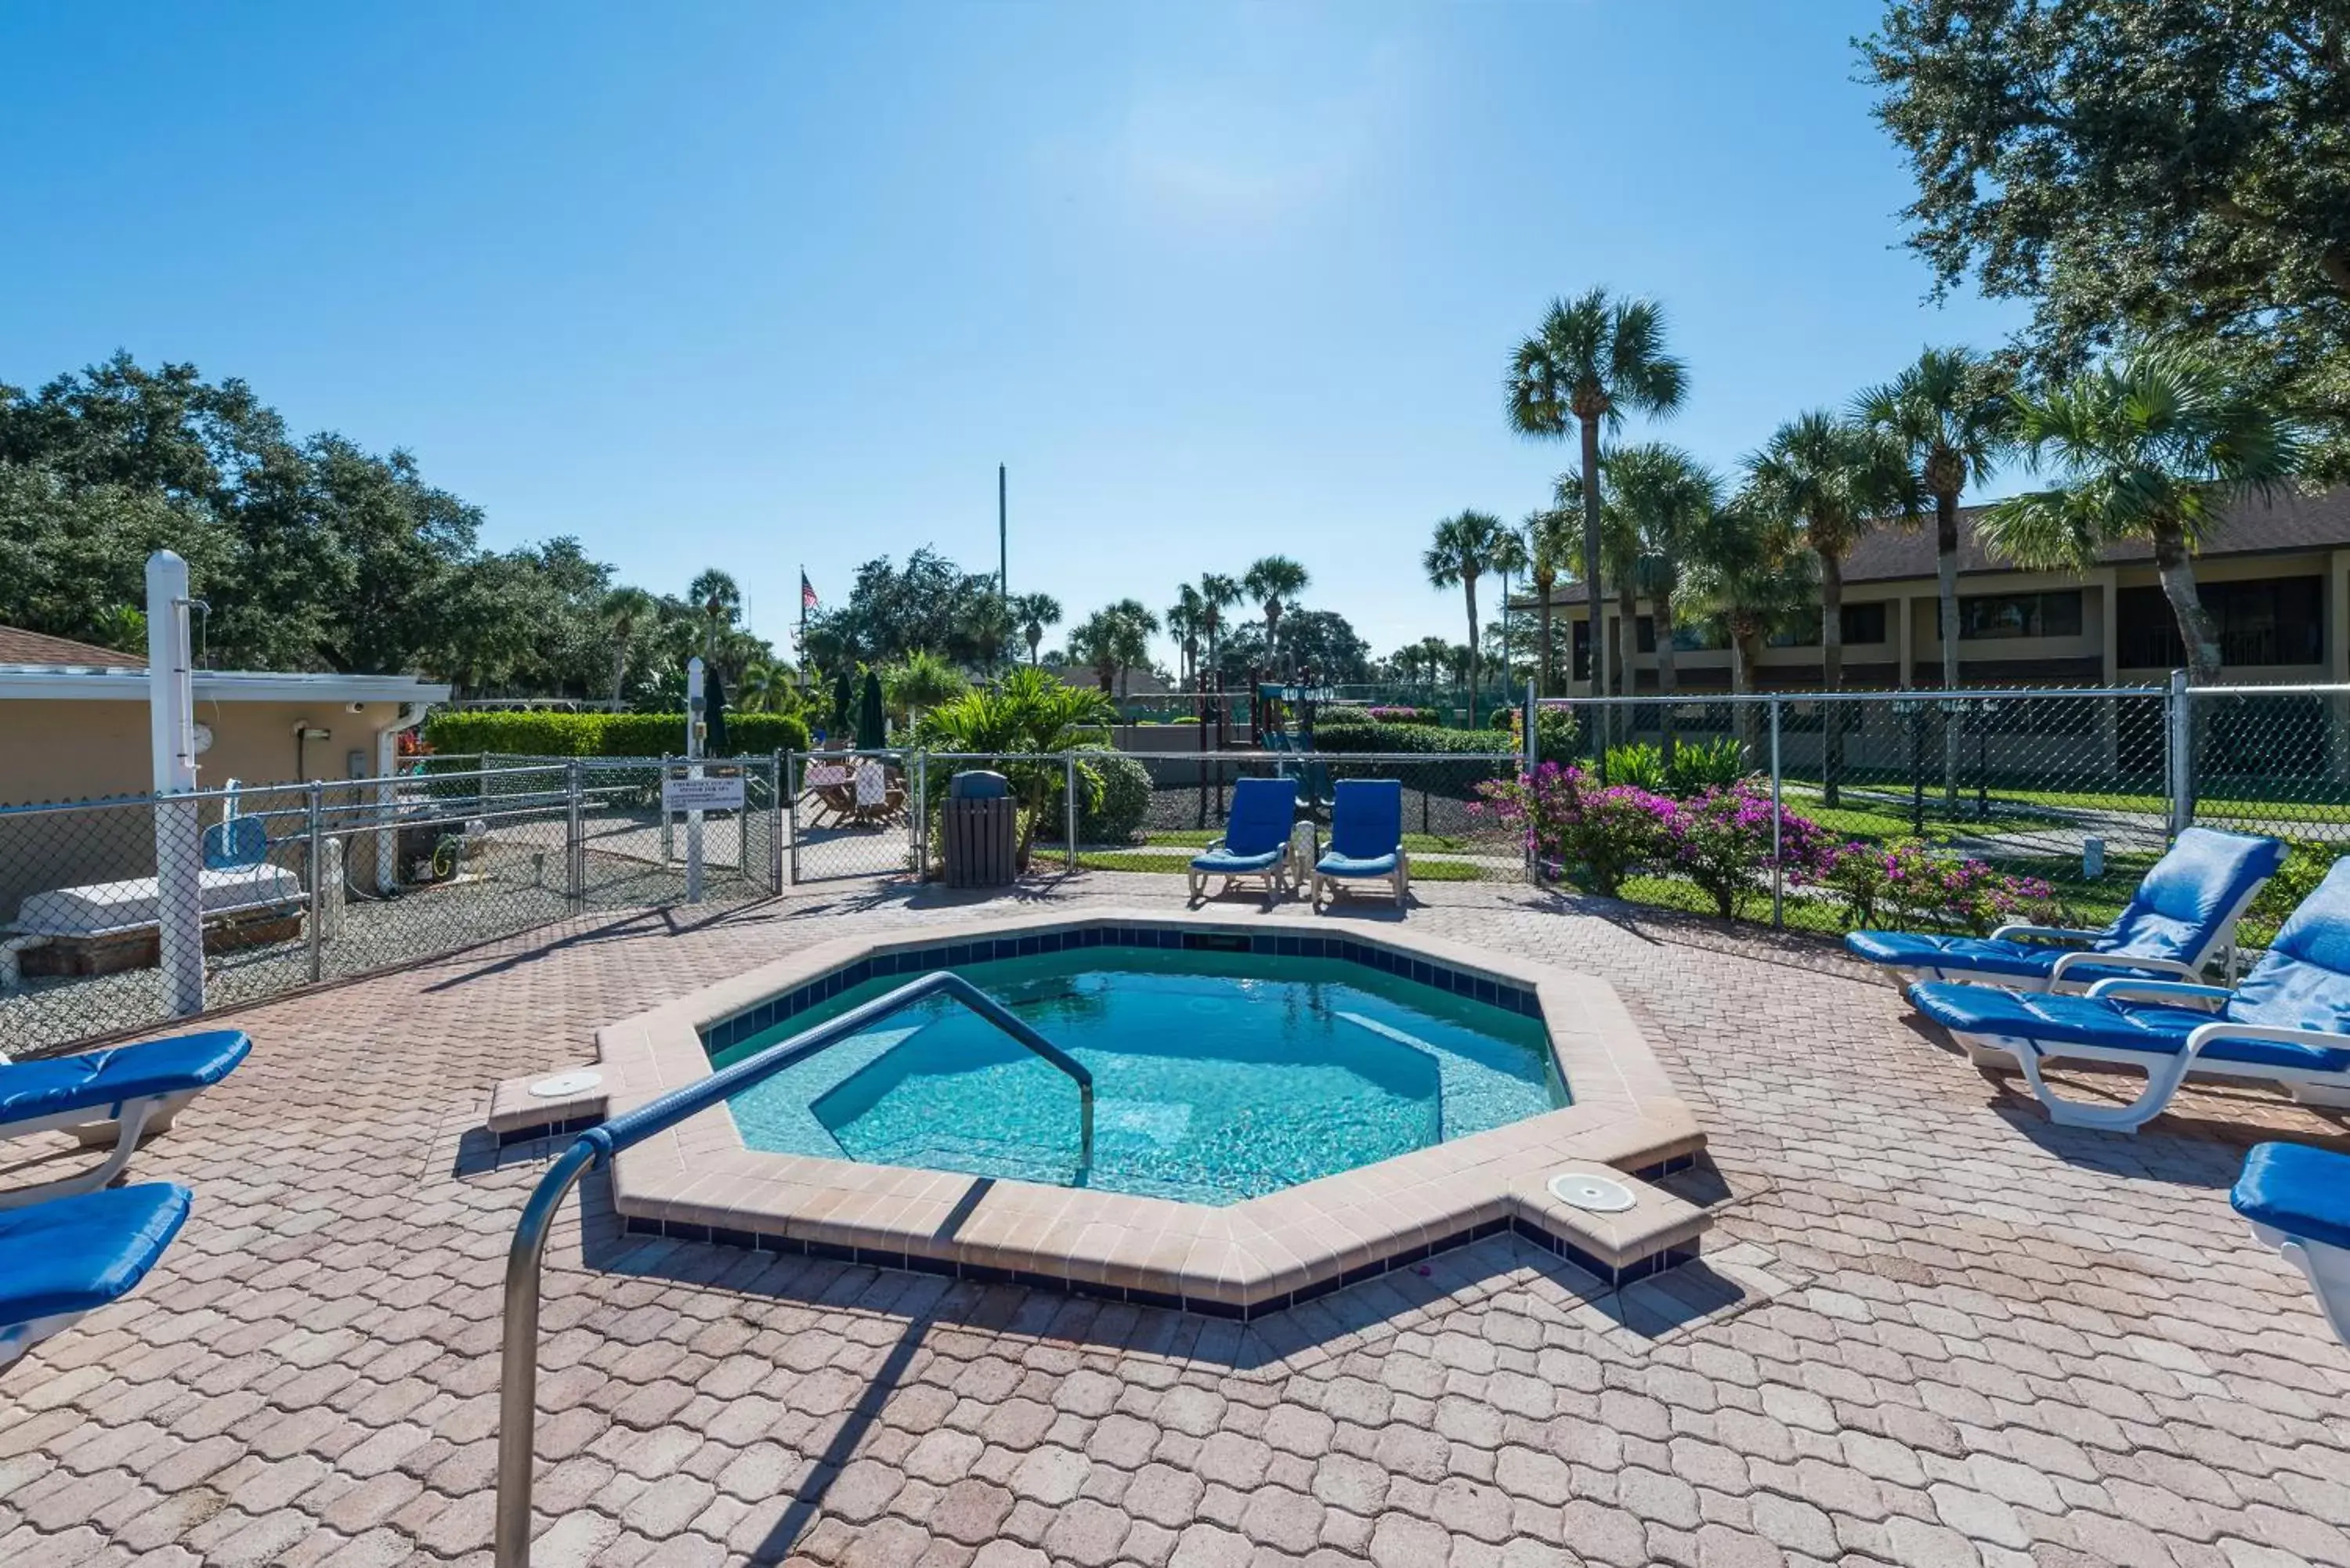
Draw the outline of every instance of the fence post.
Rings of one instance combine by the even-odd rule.
[[[1064,753],[1065,773],[1065,829],[1066,836],[1066,869],[1073,873],[1078,867],[1077,830],[1078,812],[1076,791],[1077,772],[1074,752]]]
[[[309,981],[316,984],[322,977],[323,943],[328,890],[326,884],[322,810],[324,784],[313,779],[307,785],[307,863],[311,893],[307,937],[307,962]]]
[[[667,806],[665,785],[670,774],[671,754],[665,752],[660,758],[660,782],[661,785],[661,808],[660,849],[662,865],[665,869],[674,859],[674,843],[673,818]]]
[[[796,886],[800,879],[800,861],[801,846],[797,815],[798,793],[794,784],[796,753],[788,749],[782,753],[783,772],[779,778],[779,790],[783,793],[785,826],[788,833],[788,863],[790,885]]]
[[[1781,700],[1774,696],[1768,700],[1769,746],[1773,810],[1773,867],[1772,882],[1773,927],[1783,929],[1783,868],[1782,864],[1783,774],[1781,757]]]
[[[916,751],[913,754],[913,798],[914,811],[910,829],[915,860],[915,879],[918,884],[927,879],[928,864],[927,770],[927,751]]]
[[[567,761],[566,776],[567,801],[566,847],[567,903],[575,915],[584,910],[586,892],[584,823],[583,816],[583,760],[574,757]]]
[[[771,756],[771,784],[769,855],[770,888],[775,894],[781,894],[785,886],[784,878],[785,833],[786,823],[784,792],[787,763],[785,751],[777,748]]]
[[[1540,762],[1537,732],[1538,701],[1536,683],[1530,678],[1525,686],[1522,735],[1522,769],[1530,780]],[[1524,877],[1529,885],[1539,885],[1539,858],[1533,836],[1528,834],[1524,852]]]
[[[2195,811],[2192,744],[2193,730],[2187,670],[2172,670],[2166,702],[2166,736],[2168,785],[2170,797],[2169,827],[2173,836],[2193,824]]]

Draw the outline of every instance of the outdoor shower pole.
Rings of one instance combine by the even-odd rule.
[[[150,720],[153,788],[152,826],[158,888],[159,965],[164,1013],[174,1018],[202,1012],[206,1006],[198,808],[190,796],[196,788],[188,567],[182,557],[166,549],[151,556],[146,564]]]
[[[697,656],[688,662],[687,779],[699,780],[702,775],[705,672],[703,661]],[[704,813],[694,808],[687,813],[686,881],[685,901],[691,906],[702,902],[704,863]]]

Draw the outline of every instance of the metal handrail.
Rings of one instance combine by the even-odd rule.
[[[1072,1078],[1079,1088],[1081,1122],[1080,1181],[1091,1167],[1094,1137],[1094,1085],[1089,1071],[960,974],[941,970],[580,1134],[543,1177],[525,1205],[509,1251],[505,1282],[494,1550],[497,1568],[527,1568],[530,1544],[540,1283],[545,1247],[555,1215],[572,1188],[587,1171],[785,1068],[807,1059],[914,1002],[937,993],[951,997]]]

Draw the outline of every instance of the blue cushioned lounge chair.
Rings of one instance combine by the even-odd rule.
[[[2086,995],[2025,993],[1978,985],[1928,982],[1912,986],[1909,996],[1922,1013],[1951,1031],[1977,1062],[1997,1065],[2012,1055],[2055,1122],[2131,1133],[2158,1114],[2190,1071],[2275,1081],[2303,1104],[2350,1106],[2350,857],[2343,858],[2286,921],[2269,950],[2236,989],[2177,981],[2113,978],[2094,982]],[[2147,1082],[2140,1096],[2126,1106],[2088,1106],[2057,1097],[2041,1076],[2043,1062],[2061,1058],[2132,1065],[2145,1069]]]
[[[90,1170],[41,1185],[0,1191],[0,1211],[104,1187],[122,1169],[143,1137],[166,1128],[177,1112],[200,1092],[224,1078],[250,1052],[250,1040],[241,1030],[209,1032],[24,1063],[0,1062],[0,1139],[54,1130],[71,1130],[84,1144],[113,1143],[111,1155]]]
[[[62,1198],[28,1208],[0,1212],[0,1367],[7,1366],[33,1345],[67,1327],[85,1314],[120,1299],[138,1285],[177,1234],[189,1211],[192,1196],[186,1188],[168,1183],[147,1183]]]
[[[1222,891],[1229,892],[1241,878],[1262,878],[1268,902],[1295,890],[1291,846],[1297,801],[1295,781],[1286,778],[1246,778],[1235,781],[1225,835],[1191,861],[1188,877],[1191,898],[1204,898],[1206,883],[1211,876],[1225,878]]]
[[[2016,924],[2002,926],[1988,939],[1896,931],[1860,930],[1846,937],[1848,951],[1914,981],[1976,981],[2029,991],[2085,990],[2097,980],[2121,975],[2200,980],[2210,962],[2232,958],[2234,929],[2253,898],[2283,860],[2283,846],[2272,838],[2190,826],[2147,873],[2116,922],[2099,931]]]
[[[2345,1346],[2350,1346],[2350,1157],[2297,1144],[2265,1143],[2253,1147],[2231,1195],[2231,1206],[2249,1221],[2256,1237],[2282,1252],[2308,1280],[2333,1330]]]
[[[1409,885],[1409,864],[1402,844],[1402,785],[1399,780],[1341,780],[1334,785],[1330,849],[1315,862],[1312,877],[1312,899],[1318,909],[1326,885],[1336,890],[1356,881],[1383,881],[1388,885],[1399,906],[1404,903]]]

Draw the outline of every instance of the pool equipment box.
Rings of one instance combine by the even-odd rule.
[[[743,778],[739,775],[728,777],[666,778],[663,784],[663,806],[669,813],[743,809],[745,796]]]

